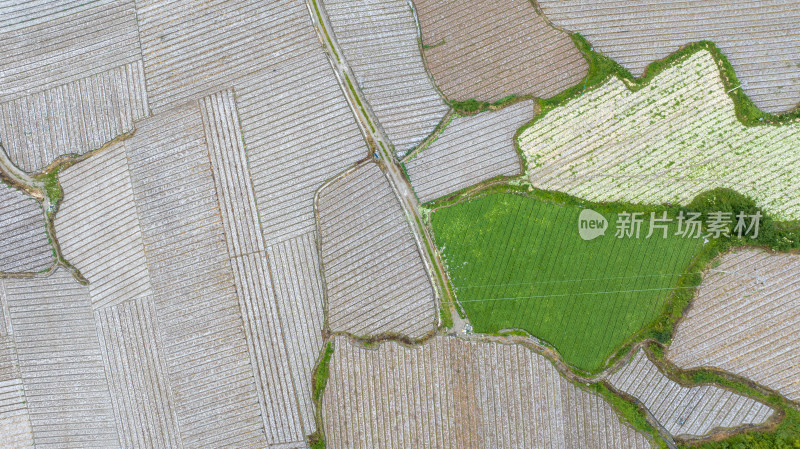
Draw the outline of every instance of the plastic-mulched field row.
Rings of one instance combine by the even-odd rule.
[[[190,103],[186,107],[139,122],[136,134],[125,142],[133,188],[151,281],[155,308],[160,326],[164,352],[182,443],[189,446],[210,446],[219,444],[264,445],[266,441],[262,414],[242,323],[242,316],[220,216],[220,209],[200,109],[196,103]]]
[[[134,121],[149,114],[134,2],[129,0],[77,4],[67,15],[68,4],[52,2],[32,6],[27,3],[11,7],[9,19],[20,21],[15,25],[0,29],[0,59],[3,63],[4,86],[0,96],[0,137],[13,162],[26,172],[40,171],[57,157],[69,153],[83,153],[101,146],[118,135],[132,130]]]
[[[800,401],[800,386],[797,381],[800,372],[800,258],[794,254],[778,254],[751,249],[734,251],[721,257],[717,266],[709,269],[688,311],[677,327],[672,343],[667,352],[667,359],[683,368],[710,367],[732,372],[775,390],[792,401]]]
[[[235,98],[261,223],[266,244],[273,244],[314,231],[313,194],[321,184],[368,154],[360,131],[313,28],[306,4],[302,1],[282,0],[276,2],[212,0],[199,9],[192,1],[184,0],[164,4],[157,1],[143,0],[137,3],[137,12],[150,109],[157,114],[225,89],[232,89]]]
[[[800,219],[800,198],[795,194],[800,180],[800,123],[746,127],[737,118],[732,100],[725,90],[716,61],[708,51],[700,50],[667,68],[642,88],[632,93],[620,79],[612,77],[604,84],[550,111],[519,136],[520,146],[528,159],[530,180],[535,187],[563,192],[592,201],[621,201],[650,204],[675,203],[686,204],[700,192],[726,186],[752,198],[764,209],[779,219]]]
[[[650,361],[645,352],[640,350],[627,364],[608,378],[611,384],[619,390],[637,399],[648,408],[655,418],[671,435],[691,438],[706,436],[716,429],[728,429],[762,424],[773,415],[774,410],[766,404],[717,386],[707,385],[684,387],[661,373],[656,365]]]
[[[4,282],[0,279],[0,304],[3,308],[0,312],[0,426],[3,436],[3,442],[12,448],[34,448],[32,430],[28,410],[25,398],[24,386],[20,377],[17,355],[12,334],[8,333],[9,318],[5,312],[5,306],[6,300],[2,292]]]
[[[120,446],[98,338],[95,329],[88,289],[77,282],[67,270],[60,269],[45,277],[3,280],[7,305],[27,407],[36,445],[69,448],[111,448]]]
[[[41,205],[34,199],[19,191],[5,184],[0,182],[0,241],[0,272],[37,272],[47,269],[54,261],[52,250],[48,241],[45,225],[45,220]]]
[[[376,164],[368,163],[346,174],[320,191],[318,209],[323,264],[327,293],[327,319],[330,330],[346,332],[359,336],[386,333],[396,333],[418,337],[433,329],[436,320],[433,288],[428,273],[401,205],[388,180]]]
[[[547,359],[519,345],[470,341],[452,337],[436,337],[420,345],[411,347],[392,342],[381,343],[376,350],[361,347],[344,338],[335,338],[335,349],[330,364],[330,375],[323,396],[322,413],[328,448],[384,448],[395,447],[440,448],[516,447],[647,448],[651,446],[647,437],[622,422],[610,405],[597,395],[586,392],[563,378]]]
[[[128,299],[150,295],[152,291],[136,206],[124,143],[118,143],[82,162],[60,171],[58,175],[64,196],[55,219],[55,228],[64,257],[90,281],[89,289],[93,307],[97,308],[118,304]]]
[[[404,0],[325,0],[323,5],[328,14],[336,39],[362,90],[380,125],[399,152],[405,152],[412,149],[431,133],[449,109],[425,71],[419,47],[417,25],[408,2]]]
[[[674,237],[675,227],[670,227],[669,238],[664,239],[660,230],[647,239],[648,223],[644,224],[639,238],[615,238],[616,214],[604,213],[609,225],[605,235],[590,241],[583,241],[578,234],[579,207],[549,203],[513,194],[493,194],[437,210],[432,214],[432,223],[437,245],[443,252],[458,300],[464,307],[476,332],[496,332],[503,329],[523,329],[555,346],[567,362],[587,370],[598,369],[616,347],[659,315],[663,309],[663,302],[692,258],[702,247],[702,239]]]
[[[641,76],[649,63],[664,58],[688,43],[706,40],[714,42],[729,59],[737,73],[745,93],[762,109],[775,113],[789,111],[800,104],[800,68],[797,56],[800,45],[800,31],[796,25],[800,19],[800,11],[794,3],[778,0],[718,0],[711,2],[700,0],[649,0],[645,1],[615,0],[600,2],[587,2],[579,0],[539,0],[539,4],[544,14],[558,26],[585,36],[597,51],[612,58],[637,76]]]
[[[474,116],[458,117],[453,118],[435,140],[406,163],[407,171],[413,187],[421,202],[427,202],[497,176],[511,176],[521,173],[521,162],[513,141],[513,137],[519,127],[531,120],[533,113],[533,101],[525,101],[510,106],[498,111],[483,112]]]

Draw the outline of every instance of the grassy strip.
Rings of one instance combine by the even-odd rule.
[[[326,448],[322,422],[322,397],[330,374],[329,367],[330,361],[334,351],[334,347],[332,342],[328,342],[314,372],[312,380],[312,388],[313,390],[312,397],[316,410],[317,431],[309,436],[308,434],[307,441],[311,449],[324,449]]]
[[[656,429],[647,421],[644,411],[635,403],[624,398],[611,390],[603,383],[596,383],[591,385],[592,390],[597,394],[603,397],[617,412],[623,419],[628,422],[635,428],[640,431],[651,436],[656,445],[660,449],[665,449],[667,446]]]
[[[328,40],[329,47],[336,58],[337,62],[341,62],[341,61],[333,43],[324,24],[323,19],[316,0],[311,0],[314,7],[318,20],[319,25],[325,35],[327,42]]]
[[[415,222],[418,227],[427,252],[432,264],[432,269],[435,273],[438,284],[441,291],[439,312],[443,328],[452,328],[454,324],[450,309],[451,304],[450,297],[447,290],[448,286],[440,271],[437,267],[435,255],[426,238],[424,238],[425,234],[425,227],[415,215]]]
[[[355,89],[348,75],[344,74],[345,78],[352,93],[365,119],[369,125],[373,133],[377,132],[376,131],[362,103],[360,98]]]
[[[51,206],[56,207],[63,198],[63,191],[58,180],[58,174],[61,167],[59,166],[50,171],[34,178],[44,183],[45,188],[45,192],[50,200]]]
[[[510,95],[492,103],[480,101],[475,99],[471,99],[464,101],[448,101],[449,105],[458,113],[464,115],[473,115],[484,111],[498,109],[509,105],[526,97],[514,95]]]

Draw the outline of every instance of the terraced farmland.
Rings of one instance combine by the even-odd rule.
[[[685,387],[664,375],[641,349],[628,363],[609,377],[609,381],[613,387],[637,399],[653,414],[655,418],[671,435],[686,438],[707,436],[717,430],[747,427],[762,424],[774,414],[775,410],[763,403],[716,386],[708,385]]]
[[[585,370],[597,370],[619,345],[662,313],[665,299],[702,245],[702,240],[676,237],[672,228],[669,238],[662,238],[660,232],[650,237],[616,239],[614,234],[616,214],[594,207],[608,219],[610,228],[604,236],[587,242],[578,236],[578,215],[582,209],[576,206],[543,201],[515,194],[490,194],[434,211],[431,219],[437,245],[444,256],[457,299],[463,306],[476,332],[491,333],[506,329],[522,329],[553,345],[568,363]]]
[[[426,268],[403,210],[388,181],[377,165],[366,163],[321,188],[318,198],[319,231],[321,236],[321,256],[327,291],[326,313],[328,329],[361,336],[390,333],[419,337],[433,330],[436,320],[436,308],[433,288]]]
[[[151,284],[124,143],[116,143],[104,151],[59,172],[59,181],[65,195],[55,220],[56,233],[64,257],[90,281],[89,289],[93,307],[100,308],[121,303],[126,300],[151,295]]]
[[[763,209],[780,219],[800,219],[800,199],[795,192],[800,180],[800,123],[746,127],[736,117],[733,104],[721,80],[717,63],[708,51],[700,50],[667,68],[642,88],[632,91],[619,79],[612,77],[604,84],[551,110],[519,136],[520,146],[528,159],[530,181],[535,187],[563,192],[592,201],[621,201],[649,204],[675,203],[686,204],[699,193],[719,187],[731,188],[754,199]]]
[[[420,25],[425,61],[438,86],[447,98],[457,101],[475,100],[493,102],[510,95],[532,95],[538,97],[550,97],[580,82],[587,73],[588,65],[568,34],[555,28],[541,15],[532,2],[525,0],[502,1],[474,0],[467,3],[454,0],[413,0]]]
[[[38,272],[47,269],[54,261],[52,249],[48,241],[45,225],[45,218],[41,206],[36,200],[4,183],[0,182],[0,239],[0,272]]]
[[[8,279],[4,281],[6,299],[28,411],[36,446],[67,448],[112,448],[120,446],[104,370],[100,347],[95,330],[88,289],[80,285],[66,270],[60,269],[46,276],[24,279]]]
[[[755,249],[740,249],[723,255],[707,272],[690,307],[678,325],[671,345],[666,353],[667,359],[682,368],[711,367],[737,374],[776,391],[791,400],[800,402],[800,385],[797,381],[800,372],[800,258],[797,254],[777,254]]]
[[[533,101],[524,101],[510,106],[496,112],[483,112],[474,116],[454,117],[435,138],[435,140],[410,158],[405,164],[412,186],[421,202],[427,202],[497,176],[511,176],[521,173],[521,162],[514,144],[513,137],[519,127],[531,120],[533,113]]]
[[[132,130],[134,121],[149,114],[134,1],[118,0],[83,4],[66,15],[63,8],[69,5],[50,2],[34,6],[22,2],[10,7],[8,20],[18,22],[8,28],[0,28],[0,58],[4,84],[0,91],[0,137],[12,161],[23,170],[30,172],[40,171],[57,157],[69,153],[83,153],[101,146],[118,135]]]
[[[429,448],[497,448],[501,447],[616,448],[636,449],[651,447],[648,438],[620,420],[613,408],[598,396],[582,390],[562,377],[547,359],[519,345],[471,341],[453,337],[436,337],[419,346],[410,347],[393,342],[380,343],[377,349],[367,349],[341,337],[334,340],[335,349],[330,364],[330,376],[323,397],[322,415],[327,437],[326,446],[332,449],[402,447]]]
[[[698,0],[651,0],[640,2],[617,0],[601,2],[588,2],[580,0],[539,0],[539,4],[545,15],[557,25],[585,36],[596,50],[614,59],[639,77],[649,63],[664,58],[686,44],[702,40],[709,40],[717,44],[730,60],[740,79],[745,93],[762,109],[775,113],[791,110],[800,104],[800,34],[796,25],[800,19],[800,11],[794,3],[781,0],[751,1],[723,0],[708,1]]]
[[[449,108],[443,101],[438,91],[426,73],[419,47],[417,23],[408,2],[404,0],[324,0],[324,9],[328,14],[336,40],[355,75],[356,79],[379,123],[398,152],[404,153],[415,147],[434,130]]]

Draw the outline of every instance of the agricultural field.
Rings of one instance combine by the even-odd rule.
[[[80,284],[65,269],[59,269],[48,275],[22,279],[4,279],[4,296],[16,350],[20,380],[24,388],[24,399],[28,412],[34,440],[40,447],[81,448],[97,447],[108,448],[119,447],[118,436],[106,380],[100,345],[95,330],[88,289]],[[86,431],[87,423],[91,423],[91,432]]]
[[[666,359],[684,369],[703,367],[715,368],[736,374],[776,391],[790,400],[800,403],[800,331],[800,257],[796,254],[779,254],[757,249],[737,249],[722,256],[709,267],[690,307],[677,327],[672,343],[666,352]]]
[[[405,166],[413,188],[420,201],[424,203],[498,176],[512,176],[521,173],[522,165],[513,138],[518,128],[533,118],[533,101],[523,101],[504,108],[498,111],[486,111],[473,116],[454,116],[432,139],[427,145],[423,145],[406,159]]]
[[[3,327],[4,325],[0,324],[0,434],[6,447],[15,448],[33,448],[33,438],[29,414],[26,404],[24,388],[20,377],[16,351],[13,339],[8,329]],[[0,323],[4,322],[8,320],[7,314],[0,312]],[[0,295],[0,304],[4,303],[2,293]],[[3,280],[0,280],[0,292],[2,289]]]
[[[436,323],[436,307],[434,293],[430,278],[409,224],[404,219],[404,212],[386,177],[376,164],[365,163],[324,186],[319,192],[317,209],[321,244],[321,258],[327,292],[326,303],[327,326],[331,332],[344,332],[359,336],[383,334],[399,334],[412,337],[421,337],[433,330]]]
[[[452,337],[436,337],[413,347],[391,342],[379,343],[376,349],[365,348],[344,337],[336,337],[329,368],[330,372],[322,402],[322,419],[328,435],[326,447],[330,449],[403,447],[426,448],[497,448],[501,447],[616,448],[634,449],[652,447],[649,438],[622,421],[613,408],[599,396],[579,388],[560,375],[548,359],[520,345],[473,341]]]
[[[143,110],[157,114],[183,107],[216,92],[230,90],[235,98],[243,138],[247,143],[248,161],[266,244],[274,244],[315,231],[313,199],[315,190],[324,182],[369,154],[353,115],[343,95],[312,26],[305,2],[284,0],[268,4],[257,1],[213,1],[203,8],[197,8],[194,2],[182,0],[168,4],[156,1],[125,2],[130,12],[137,57],[146,81],[146,97],[139,98],[148,106]],[[82,36],[79,31],[87,27],[76,26],[74,45],[77,53],[91,51],[93,34]],[[50,32],[57,28],[53,21],[40,25]]]
[[[774,415],[775,410],[763,403],[723,388],[711,385],[705,385],[686,387],[664,375],[643,350],[639,350],[635,356],[620,369],[607,378],[609,383],[616,389],[637,399],[653,414],[655,418],[671,435],[686,439],[711,436],[715,431],[749,427],[763,424]]]
[[[407,0],[326,0],[319,2],[327,13],[337,45],[341,47],[343,56],[352,70],[369,106],[398,153],[405,153],[419,145],[437,126],[449,109],[425,70],[419,45],[417,23]]]
[[[580,369],[591,371],[599,370],[615,349],[662,313],[665,300],[692,259],[702,249],[702,239],[683,238],[674,235],[675,227],[670,227],[669,238],[663,238],[660,231],[650,238],[614,238],[615,210],[592,207],[610,221],[606,235],[586,242],[578,236],[578,216],[582,209],[578,206],[507,193],[485,195],[435,210],[431,217],[436,243],[444,256],[456,294],[476,332],[492,333],[507,329],[521,329],[554,346],[568,363]]]
[[[800,178],[800,124],[745,126],[737,118],[733,103],[720,77],[720,66],[709,51],[701,49],[668,66],[645,85],[632,90],[630,85],[613,76],[602,85],[566,102],[541,116],[519,136],[519,143],[528,160],[528,175],[534,187],[562,192],[591,201],[620,201],[644,204],[687,203],[699,193],[719,187],[730,188],[755,200],[758,205],[777,219],[792,220],[800,218],[800,198],[795,194]]]
[[[588,2],[580,0],[538,0],[541,10],[554,24],[572,32],[579,32],[591,42],[595,50],[612,58],[636,76],[642,76],[648,64],[666,57],[688,43],[704,40],[712,41],[725,53],[739,76],[744,91],[761,109],[774,113],[790,111],[800,105],[800,33],[797,24],[800,20],[800,11],[795,3],[781,0],[752,1],[722,0],[709,1],[697,0],[650,0],[642,2],[627,0],[615,0],[600,2]]]
[[[53,251],[48,240],[45,224],[45,218],[41,204],[33,198],[18,190],[0,181],[0,240],[0,273],[23,272],[38,272],[48,269],[54,262]]]
[[[413,0],[421,30],[421,40],[425,62],[437,85],[448,99],[460,102],[471,100],[494,102],[512,95],[531,95],[537,97],[550,97],[582,81],[588,70],[587,62],[567,33],[552,26],[531,2],[524,0],[497,1],[475,0],[466,3],[455,0]]]
[[[536,1],[374,0],[51,0],[0,2],[0,448],[227,448],[314,449],[402,447],[643,449],[765,441],[800,441],[798,369],[797,254],[738,249],[702,266],[742,240],[691,238],[675,233],[681,204],[708,214],[713,205],[765,212],[759,243],[781,249],[800,246],[800,117],[767,113],[790,110],[799,98],[796,9],[768,0],[763,5],[671,3],[572,5],[576,29],[600,23],[589,39],[559,25],[570,9],[545,0],[557,20],[551,23]],[[679,32],[694,14],[741,74],[742,85],[714,43],[697,42],[654,64],[649,74],[637,80],[647,62],[700,35]],[[617,239],[618,213],[626,210],[643,214],[641,232]],[[586,214],[609,223],[605,232],[579,227]],[[674,220],[652,236],[651,211]],[[660,39],[621,44],[614,39],[639,33]],[[622,50],[619,66],[604,50]],[[661,34],[659,19],[675,28]],[[608,8],[626,9],[610,19]]]
[[[57,237],[64,257],[90,281],[89,290],[93,308],[100,308],[121,303],[128,299],[151,295],[152,290],[136,207],[124,143],[116,143],[83,162],[61,170],[58,174],[64,197],[54,222]]]
[[[75,153],[84,153],[97,148],[119,135],[134,130],[133,122],[149,114],[148,104],[134,2],[130,0],[84,2],[67,15],[65,9],[70,5],[57,2],[42,2],[33,7],[24,3],[4,7],[3,17],[10,22],[7,27],[0,27],[0,60],[2,64],[3,86],[0,90],[0,138],[12,161],[25,172],[39,172],[59,156]]]

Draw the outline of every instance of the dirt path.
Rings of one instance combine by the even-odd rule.
[[[391,151],[392,147],[390,143],[356,83],[352,82],[355,78],[354,74],[343,57],[343,52],[330,31],[331,26],[323,6],[315,0],[306,0],[312,21],[340,86],[356,118],[368,144],[375,155],[376,161],[386,175],[404,211],[413,233],[416,242],[437,293],[437,310],[441,303],[448,304],[451,314],[455,314],[454,298],[447,284],[444,264],[435,248],[433,239],[419,214],[419,202],[397,161]]]

